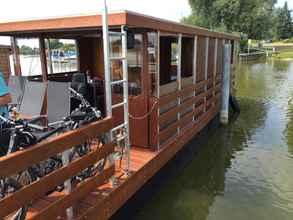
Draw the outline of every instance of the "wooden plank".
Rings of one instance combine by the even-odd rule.
[[[167,95],[164,96],[159,99],[159,106],[162,107],[171,102],[175,100],[180,97],[181,98],[182,98],[187,94],[194,92],[194,91],[199,89],[212,82],[211,81],[210,79],[208,80],[204,80],[194,85],[191,85],[185,88],[180,91],[175,92],[171,94]]]
[[[87,179],[80,184],[80,185],[73,189],[71,193],[61,198],[40,212],[35,216],[31,219],[36,220],[41,220],[54,219],[59,216],[63,214],[66,209],[72,206],[73,206],[86,197],[89,193],[109,179],[110,177],[114,175],[115,170],[115,166],[113,165],[100,174],[99,173],[92,177]]]
[[[190,98],[184,102],[179,106],[177,106],[164,113],[160,115],[159,122],[160,126],[165,125],[163,124],[169,121],[175,117],[177,113],[192,106],[193,104],[203,98],[212,94],[213,93],[213,89],[211,87],[210,89],[196,96]]]
[[[101,159],[105,157],[114,151],[114,144],[113,143],[105,145],[101,148],[94,151],[74,161],[67,166],[61,168],[51,173],[30,185],[26,186],[12,195],[7,197],[0,201],[0,219],[6,216],[16,210],[43,196],[48,192],[52,190],[57,186],[61,184],[66,180],[71,178]]]
[[[31,166],[40,162],[46,159],[73,147],[83,143],[87,140],[91,138],[95,137],[108,131],[112,128],[112,118],[106,118],[106,119],[92,123],[81,128],[76,130],[70,131],[51,139],[35,145],[25,150],[17,152],[6,157],[0,158],[0,178],[4,178],[24,170]],[[17,166],[14,165],[17,164]]]
[[[187,119],[191,118],[196,115],[204,109],[204,104],[201,104],[201,105],[194,109],[192,112],[188,113],[182,117],[180,121],[177,121],[163,130],[161,131],[160,131],[159,135],[160,141],[164,141],[169,138],[170,138],[172,134],[176,133],[177,128],[179,127],[183,127],[186,122]]]
[[[177,132],[177,128],[179,127],[180,123],[181,122],[177,120],[177,121],[171,124],[171,125],[159,132],[159,138],[160,142],[165,141],[173,135],[175,135]]]

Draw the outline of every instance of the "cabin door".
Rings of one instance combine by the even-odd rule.
[[[136,146],[145,147],[149,147],[149,143],[148,106],[148,85],[147,62],[147,39],[146,34],[135,34],[134,38],[135,38],[133,47],[127,51],[128,57],[128,65],[129,87],[129,103],[130,135],[130,140],[132,145]]]

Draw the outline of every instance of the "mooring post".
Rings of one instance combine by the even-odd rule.
[[[225,125],[228,124],[229,118],[228,113],[229,115],[229,102],[230,88],[230,84],[231,64],[231,44],[225,44],[224,47],[224,55],[223,74],[223,78],[222,97],[222,103],[220,115],[220,119],[221,123]]]

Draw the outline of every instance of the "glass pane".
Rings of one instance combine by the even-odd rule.
[[[157,96],[157,88],[158,70],[158,34],[153,32],[154,33],[148,33],[148,57],[149,67],[149,71],[151,82],[151,86],[152,94],[156,96]]]
[[[127,54],[128,64],[128,68],[129,88],[129,94],[133,95],[137,95],[141,93],[142,87],[141,79],[143,62],[142,51],[143,53],[142,34],[135,34],[135,37],[134,46],[132,49],[128,49]]]
[[[17,45],[19,49],[19,54],[21,69],[23,77],[24,76],[31,76],[42,75],[41,67],[40,52],[39,44],[39,40],[35,38],[31,38],[29,39],[17,39]]]
[[[177,79],[177,73],[178,57],[178,43],[176,42],[172,42],[171,47],[171,81],[176,81]]]
[[[47,63],[48,73],[51,74],[73,72],[78,70],[78,66],[77,65],[78,61],[77,52],[77,48],[76,41],[72,39],[47,39],[46,42]]]
[[[110,57],[121,57],[122,55],[122,40],[120,36],[110,36]]]

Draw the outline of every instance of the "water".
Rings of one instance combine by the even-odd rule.
[[[240,64],[237,71],[237,96],[241,106],[241,114],[226,127],[222,127],[211,134],[209,139],[205,141],[201,149],[187,166],[171,175],[168,179],[162,179],[163,182],[151,197],[141,205],[141,209],[132,215],[132,219],[146,220],[151,219],[164,219],[173,220],[177,219],[208,220],[293,220],[293,61],[281,61],[275,60],[273,61],[244,64]]]

